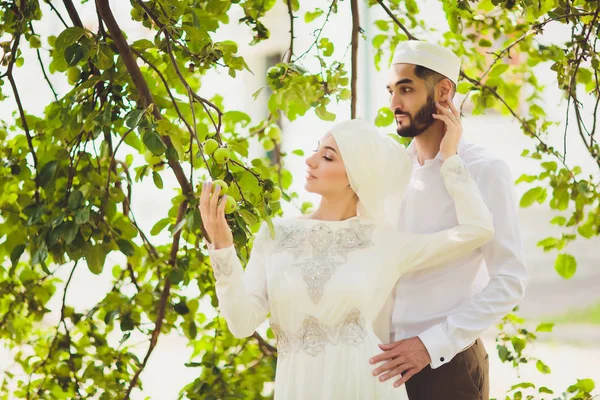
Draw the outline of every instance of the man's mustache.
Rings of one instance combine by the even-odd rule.
[[[403,112],[399,110],[395,110],[394,114],[397,115],[401,115],[410,116],[410,114],[405,112]]]

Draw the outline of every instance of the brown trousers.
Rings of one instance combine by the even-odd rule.
[[[435,369],[428,366],[410,379],[406,384],[409,400],[489,400],[489,364],[488,355],[481,340],[479,338],[471,347],[458,354],[448,363]]]

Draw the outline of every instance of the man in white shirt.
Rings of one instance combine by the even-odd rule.
[[[398,282],[392,301],[391,344],[380,346],[383,352],[370,360],[374,363],[388,361],[372,373],[381,380],[397,379],[396,386],[406,383],[410,400],[465,400],[489,398],[489,379],[488,356],[478,336],[513,309],[523,297],[527,279],[527,274],[520,236],[513,182],[508,166],[481,147],[462,139],[458,152],[473,176],[494,219],[495,237],[483,247],[455,262],[406,275]],[[431,116],[436,113],[436,102],[448,108],[455,92],[460,69],[460,59],[448,49],[431,43],[411,41],[401,43],[396,50],[390,70],[388,89],[400,136],[414,138],[409,148],[414,167],[410,188],[402,205],[401,230],[417,233],[429,233],[451,228],[457,224],[455,209],[439,172],[443,161],[439,153],[439,146],[445,131],[445,123]],[[478,275],[487,271],[490,280],[484,288],[478,284]]]

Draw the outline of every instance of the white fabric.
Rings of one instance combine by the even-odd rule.
[[[359,199],[359,212],[361,216],[372,219],[380,223],[391,224],[391,221],[397,221],[399,217],[398,205],[404,198],[412,170],[412,162],[405,148],[391,138],[378,132],[375,126],[361,119],[355,119],[336,124],[330,131],[335,139],[341,154],[348,176],[351,187]]]
[[[399,277],[408,271],[450,261],[482,245],[493,236],[491,216],[484,204],[478,189],[457,155],[445,160],[441,173],[448,191],[455,201],[458,222],[454,228],[427,235],[402,233],[359,216],[336,222],[291,218],[275,221],[275,236],[271,235],[264,224],[255,238],[250,259],[244,271],[233,247],[209,251],[217,279],[216,290],[220,310],[231,332],[238,338],[251,336],[270,312],[270,324],[277,336],[279,355],[276,368],[275,399],[288,400],[353,400],[407,399],[405,387],[393,388],[394,379],[381,383],[371,374],[377,366],[369,364],[368,359],[382,352],[377,345],[389,339],[389,322],[383,331],[375,320]],[[360,324],[342,325],[353,310],[360,315]],[[307,328],[304,324],[307,319],[326,328]],[[336,340],[318,347],[322,337],[335,337]],[[315,284],[323,290],[316,295],[311,289]],[[359,338],[352,345],[345,341]],[[343,330],[332,329],[343,325]]]
[[[450,50],[437,44],[420,41],[412,40],[399,43],[395,50],[391,65],[402,63],[418,65],[422,66],[442,74],[456,84],[458,83],[461,61],[459,57]]]
[[[508,166],[479,146],[462,140],[457,152],[473,176],[494,219],[495,236],[489,243],[458,260],[438,267],[404,276],[396,285],[392,321],[392,333],[394,341],[419,335],[431,355],[433,369],[446,364],[460,351],[471,343],[513,309],[523,297],[527,281],[527,270],[520,235],[513,181]],[[443,163],[440,153],[435,159],[426,161],[422,167],[418,164],[414,143],[408,149],[414,163],[412,180],[401,208],[400,230],[425,234],[454,226],[457,222],[452,196],[447,191],[440,173]]]

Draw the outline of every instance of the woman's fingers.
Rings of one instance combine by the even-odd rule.
[[[219,196],[221,190],[221,186],[220,185],[216,185],[214,192],[211,197],[210,202],[210,210],[211,218],[216,219],[217,217],[217,212]]]
[[[448,127],[450,127],[454,125],[454,121],[451,120],[448,116],[444,115],[436,114],[432,114],[432,116],[436,119],[443,121],[447,126]]]
[[[227,195],[223,196],[219,204],[219,206],[217,212],[217,218],[221,221],[225,221],[226,224],[225,213],[225,209],[227,202]]]
[[[457,119],[460,119],[460,113],[454,104],[451,100],[448,100],[447,102],[449,106],[450,109]]]
[[[447,108],[438,103],[436,103],[437,108],[446,116],[453,120],[456,118],[453,112]]]
[[[204,182],[202,187],[202,191],[200,197],[200,210],[203,221],[209,218],[208,211],[208,202],[207,189],[208,183]]]

